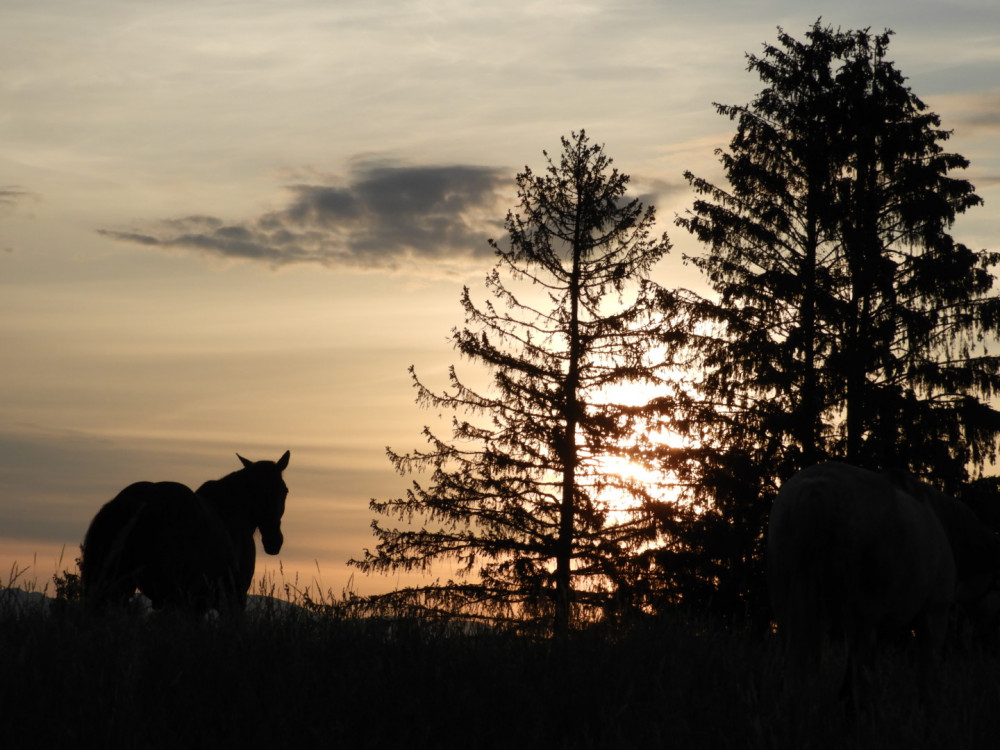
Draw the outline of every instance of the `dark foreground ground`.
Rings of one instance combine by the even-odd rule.
[[[941,673],[935,706],[922,705],[917,701],[912,660],[905,647],[884,657],[876,678],[876,700],[863,716],[850,719],[829,693],[793,712],[782,689],[778,656],[770,637],[728,630],[682,615],[622,634],[580,633],[563,647],[497,632],[461,633],[416,622],[330,619],[287,608],[235,622],[193,620],[165,615],[140,616],[121,613],[96,619],[70,607],[0,616],[0,748],[425,748],[920,748],[996,748],[1000,739],[1000,660],[990,649],[969,645],[951,648]]]

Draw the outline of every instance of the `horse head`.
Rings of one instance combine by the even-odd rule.
[[[289,463],[290,451],[286,451],[278,461],[251,461],[237,454],[247,473],[252,477],[253,491],[252,503],[253,521],[261,533],[261,539],[266,554],[275,555],[280,552],[283,542],[283,536],[280,525],[285,506],[288,489],[281,475]]]
[[[893,470],[885,473],[896,486],[913,497],[922,500],[930,505],[946,533],[956,565],[956,601],[965,607],[975,610],[979,603],[990,595],[1000,593],[1000,538],[987,526],[970,506],[921,481],[908,472]],[[996,611],[995,604],[988,607]]]

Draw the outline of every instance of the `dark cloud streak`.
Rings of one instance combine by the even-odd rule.
[[[24,199],[36,197],[33,193],[20,189],[16,186],[2,186],[0,189],[0,207],[12,208]]]
[[[39,195],[25,190],[17,186],[9,185],[7,186],[0,186],[0,219],[5,218],[15,212],[21,203],[27,200],[39,200]],[[0,244],[0,252],[7,254],[11,254],[15,252],[15,248]],[[0,243],[3,242],[2,235],[0,235]]]
[[[292,200],[282,209],[234,223],[205,215],[162,220],[151,225],[125,230],[99,230],[101,234],[116,240],[168,250],[186,249],[212,256],[264,262],[274,267],[307,262],[368,268],[392,268],[406,261],[429,261],[489,257],[493,253],[486,240],[502,232],[502,219],[513,182],[505,171],[482,166],[397,166],[381,164],[358,164],[346,185],[296,184],[288,187]]]

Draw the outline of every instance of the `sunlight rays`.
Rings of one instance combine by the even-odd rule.
[[[631,516],[648,512],[653,503],[680,501],[681,490],[677,475],[662,468],[662,451],[691,447],[691,442],[679,433],[664,426],[661,421],[637,427],[627,444],[618,447],[614,452],[599,453],[589,458],[590,469],[594,478],[595,500],[609,511],[609,522],[621,522]],[[626,407],[643,407],[664,394],[663,383],[641,382],[619,385],[603,394],[603,403]]]

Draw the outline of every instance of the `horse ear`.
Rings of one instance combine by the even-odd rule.
[[[282,456],[276,463],[277,468],[281,471],[284,471],[287,467],[289,462],[290,456],[290,450],[286,450],[286,451]]]
[[[250,468],[253,462],[243,457],[237,453],[237,456],[245,468]]]

